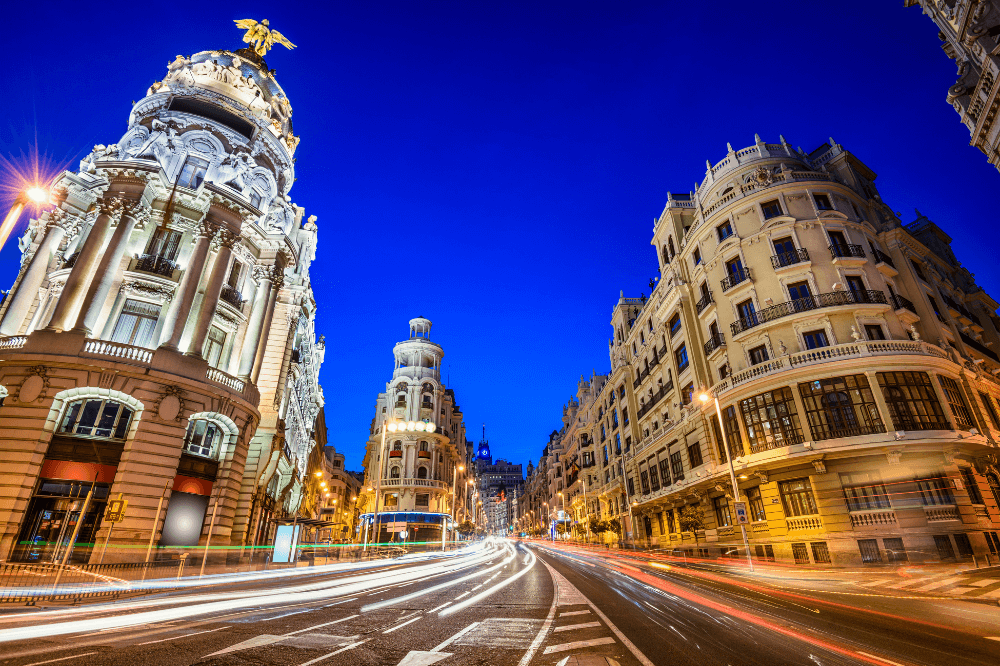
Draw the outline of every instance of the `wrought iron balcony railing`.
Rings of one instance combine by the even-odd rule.
[[[883,292],[876,290],[854,291],[847,290],[815,295],[786,302],[761,310],[747,317],[742,317],[731,324],[732,334],[736,335],[766,322],[796,313],[828,307],[855,304],[886,304],[887,300]]]
[[[786,252],[771,256],[772,268],[777,269],[808,261],[810,260],[808,252],[805,248],[799,248],[790,252]]]

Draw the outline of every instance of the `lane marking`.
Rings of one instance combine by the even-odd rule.
[[[546,564],[551,576],[554,588],[553,591],[553,598],[549,613],[538,633],[519,663],[518,666],[528,666],[544,639],[554,621],[559,597],[558,590],[559,585],[554,575],[551,575],[554,571]]]
[[[231,628],[228,626],[214,629],[197,632],[174,637],[156,640],[137,644],[137,646],[141,646],[150,644],[176,640],[192,636],[206,633],[210,633],[224,629]]]
[[[573,611],[569,611],[560,613],[558,617],[564,617],[580,615],[589,614],[592,612],[588,609],[587,610]]]
[[[595,621],[593,622],[581,623],[577,624],[558,627],[553,630],[553,633],[557,633],[567,631],[581,629],[585,628],[600,627],[602,623]]]
[[[260,621],[271,621],[291,616],[308,612],[311,612],[316,609],[307,609],[305,610],[297,611],[285,614],[275,617],[265,619]]]
[[[951,577],[928,584],[923,586],[910,589],[911,592],[918,591],[930,591],[962,580],[962,577]]]
[[[365,639],[349,645],[348,645],[338,650],[314,659],[301,664],[298,666],[309,666],[356,647],[370,639]]]
[[[322,608],[327,608],[329,607],[338,605],[352,601],[357,600],[357,598],[350,598],[352,599],[348,599],[332,603],[321,607]]]
[[[464,609],[475,603],[487,598],[506,586],[510,585],[531,571],[537,562],[537,558],[531,552],[532,558],[531,563],[525,568],[513,575],[472,597],[456,605],[439,612],[439,617],[447,616],[451,614]]]
[[[318,628],[335,624],[359,617],[359,614],[355,614],[337,620],[320,624],[285,634],[285,636],[291,636],[313,630]]]
[[[894,666],[903,666],[902,664],[880,657],[861,651],[859,651],[856,653],[876,660],[890,664]]]
[[[429,652],[439,652],[458,639],[479,625],[481,622],[474,622],[463,629],[431,650]]]
[[[464,593],[456,597],[457,598],[453,601],[456,601],[465,597],[472,593],[470,592],[472,591],[468,591]]]
[[[39,666],[42,664],[47,664],[66,660],[74,658],[87,656],[98,653],[96,651],[94,652],[84,653],[55,659],[28,664],[25,666]]]
[[[583,641],[578,641],[546,647],[543,652],[544,655],[575,649],[610,644],[615,644],[615,638],[605,637]]]
[[[983,637],[987,639],[987,640],[1000,641],[1000,637],[996,637],[988,636],[987,637]]]
[[[421,619],[423,619],[419,617],[415,617],[394,627],[384,631],[381,633],[386,634],[391,633],[403,627],[408,625]]]
[[[445,603],[427,612],[429,613],[433,613],[453,603],[453,601],[449,601]]]
[[[479,589],[482,588],[485,583],[481,584],[480,584],[472,588],[471,591],[474,591]]]

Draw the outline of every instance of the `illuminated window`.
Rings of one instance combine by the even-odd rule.
[[[119,315],[111,336],[111,341],[141,347],[150,347],[153,342],[152,337],[161,309],[159,305],[131,299],[127,299]]]
[[[218,444],[222,439],[222,431],[218,425],[210,421],[202,419],[197,419],[189,422],[184,443],[184,452],[201,457],[214,459],[217,455]]]
[[[203,181],[209,165],[208,161],[197,157],[189,156],[185,162],[178,177],[177,184],[182,187],[194,189],[198,188]]]
[[[133,413],[131,409],[115,401],[98,399],[85,399],[71,402],[67,408],[60,429],[60,433],[116,439],[125,439]]]

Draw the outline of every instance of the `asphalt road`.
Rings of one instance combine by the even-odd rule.
[[[68,608],[8,609],[0,615],[0,664],[16,666],[235,664],[311,666],[344,664],[401,665],[589,665],[772,664],[835,665],[1000,664],[1000,608],[970,602],[845,596],[829,590],[811,590],[704,566],[678,566],[626,553],[613,554],[536,544],[495,543],[446,557],[426,556],[372,564],[280,572],[125,601]]]

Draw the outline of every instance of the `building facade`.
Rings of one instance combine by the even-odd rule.
[[[441,376],[442,347],[430,340],[431,322],[423,317],[409,321],[409,338],[395,345],[393,351],[395,362],[392,378],[377,399],[364,461],[365,479],[357,504],[360,512],[359,535],[369,541],[382,542],[400,540],[399,532],[407,532],[409,540],[432,541],[442,539],[442,525],[447,525],[463,511],[464,489],[472,473],[469,469],[463,416],[453,391],[444,385]]]
[[[89,547],[69,543],[91,487],[93,492],[76,541],[80,544],[106,543],[109,527],[100,520],[109,496],[129,500],[123,521],[116,525],[103,561],[125,560],[141,550],[137,545],[193,546],[211,536],[213,545],[240,547],[267,542],[275,518],[297,509],[315,418],[323,403],[317,376],[325,352],[314,331],[315,304],[308,276],[316,245],[317,225],[287,196],[295,178],[290,103],[263,59],[250,49],[206,52],[176,59],[131,110],[127,130],[116,144],[96,146],[75,171],[64,172],[54,183],[53,208],[31,221],[21,241],[22,269],[0,311],[0,382],[10,394],[0,411],[0,526],[0,559],[55,562],[71,549],[71,561],[86,562],[99,556]]]
[[[611,372],[601,387],[590,386],[589,408],[577,410],[594,451],[594,487],[588,486],[587,514],[621,519],[623,539],[716,555],[743,548],[729,476],[730,456],[738,479],[738,500],[748,504],[750,548],[761,559],[840,564],[951,559],[1000,552],[1000,473],[996,451],[1000,435],[1000,369],[997,306],[951,252],[949,236],[923,215],[905,226],[877,195],[874,172],[833,140],[809,154],[757,139],[754,145],[730,153],[709,169],[695,192],[670,196],[651,236],[661,273],[649,297],[619,298],[612,315]],[[719,429],[712,397],[719,399],[724,425]]]
[[[957,0],[953,2],[943,2],[936,0],[903,0],[906,7],[918,6],[939,28],[938,37],[943,43],[942,48],[947,56],[956,61],[958,80],[947,91],[946,100],[955,110],[970,133],[970,144],[984,153],[991,164],[1000,170],[1000,127],[995,122],[999,102],[997,81],[1000,73],[1000,2],[996,0]]]
[[[475,462],[475,473],[479,496],[482,500],[485,519],[485,529],[490,533],[503,535],[508,533],[516,523],[516,515],[517,499],[523,491],[524,478],[522,465],[499,459],[494,462],[484,428],[484,437],[478,446]]]

